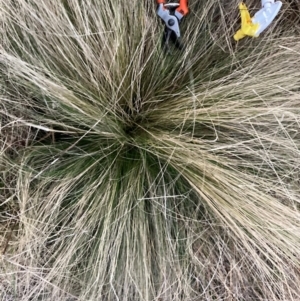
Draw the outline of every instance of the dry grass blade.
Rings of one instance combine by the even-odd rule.
[[[160,45],[162,27],[155,14],[155,4],[148,1],[133,0],[130,5],[121,0],[56,0],[26,1],[0,0],[0,57],[1,143],[0,213],[3,242],[0,281],[3,300],[65,300],[143,300],[147,301],[188,300],[298,300],[300,268],[299,189],[300,44],[295,36],[299,30],[298,19],[291,29],[290,17],[299,9],[294,1],[285,1],[276,26],[271,26],[259,39],[246,39],[236,44],[231,37],[240,24],[236,1],[200,1],[191,3],[191,13],[181,25],[186,48],[184,52],[173,50],[171,55],[164,55]],[[249,1],[251,12],[257,8],[256,1]]]

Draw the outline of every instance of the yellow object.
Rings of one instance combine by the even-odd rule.
[[[239,5],[240,12],[241,16],[241,29],[237,31],[235,35],[234,34],[234,39],[237,41],[247,36],[257,37],[258,35],[256,34],[259,28],[259,24],[253,24],[252,19],[246,6],[242,1]]]

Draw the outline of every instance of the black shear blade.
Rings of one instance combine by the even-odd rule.
[[[165,26],[165,27],[162,39],[162,46],[164,50],[165,51],[169,53],[170,53],[170,44],[172,43],[177,49],[181,50],[183,49],[183,45],[182,44],[177,36],[174,31],[170,30],[169,28]]]

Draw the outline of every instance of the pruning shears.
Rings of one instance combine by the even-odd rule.
[[[183,17],[185,17],[189,12],[188,4],[188,0],[180,0],[179,3],[166,3],[166,0],[156,0],[158,5],[156,13],[161,18],[165,25],[163,37],[163,45],[169,52],[169,41],[173,42],[178,49],[182,49],[183,45],[180,42],[180,23]]]
[[[250,14],[245,3],[241,2],[239,6],[241,17],[241,29],[237,31],[235,35],[234,34],[234,39],[237,41],[245,37],[246,36],[257,37],[268,27],[278,14],[280,9],[282,5],[282,1],[268,0],[261,0],[261,4],[262,8],[255,13],[254,17],[251,18]]]

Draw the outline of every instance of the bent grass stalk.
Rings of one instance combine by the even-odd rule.
[[[4,254],[2,266],[7,279],[4,288],[5,296],[19,300],[154,300],[297,300],[299,293],[297,282],[299,275],[299,190],[298,186],[299,148],[299,44],[288,27],[238,46],[230,42],[231,28],[221,30],[214,20],[219,16],[223,20],[235,3],[231,0],[226,8],[218,1],[193,5],[193,12],[183,27],[188,45],[184,54],[174,50],[172,56],[163,56],[159,43],[162,28],[157,19],[153,5],[133,0],[134,11],[122,1],[58,1],[50,0],[38,2],[31,0],[26,2],[0,1],[2,22],[0,62],[1,114],[14,122],[17,127],[30,130],[32,134],[23,148],[12,159],[3,154],[0,158],[13,167],[15,180],[10,188],[15,192],[9,202],[19,205],[14,217],[18,222],[18,234],[8,253]]]

